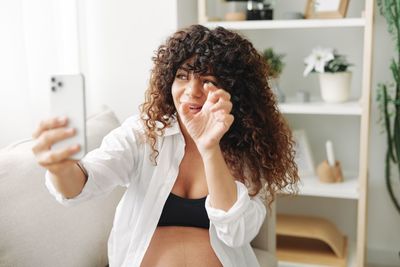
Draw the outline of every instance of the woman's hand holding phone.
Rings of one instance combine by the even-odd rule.
[[[65,117],[56,117],[44,120],[39,124],[36,130],[33,134],[33,138],[35,138],[36,142],[32,149],[39,164],[55,174],[59,173],[63,168],[75,163],[78,161],[70,159],[72,155],[80,151],[80,147],[78,144],[56,150],[51,150],[51,147],[56,143],[71,137],[75,135],[75,128],[68,128],[68,119]]]
[[[76,129],[68,127],[68,119],[65,117],[55,117],[53,118],[43,120],[32,135],[35,140],[35,143],[32,150],[38,163],[49,171],[52,175],[54,184],[58,191],[68,198],[78,195],[81,191],[87,179],[83,172],[77,164],[78,161],[70,158],[82,149],[77,143],[63,148],[51,149],[52,146],[56,143],[74,136],[76,133]]]

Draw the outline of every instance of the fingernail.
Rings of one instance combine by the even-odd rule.
[[[66,130],[68,131],[67,132],[71,134],[75,132],[75,129],[74,128],[70,128]]]
[[[63,117],[58,117],[58,122],[61,123],[65,123],[67,119],[64,115]]]
[[[71,151],[75,151],[79,149],[81,147],[78,145],[74,145],[71,147]]]

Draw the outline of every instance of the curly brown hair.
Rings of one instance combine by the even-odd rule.
[[[234,177],[246,185],[251,196],[258,194],[261,190],[269,195],[271,202],[275,197],[276,192],[295,190],[298,179],[297,166],[294,161],[294,144],[291,132],[284,118],[278,109],[275,97],[268,85],[267,78],[267,65],[259,53],[250,42],[237,33],[218,27],[212,30],[200,25],[194,25],[178,31],[168,38],[165,44],[161,45],[153,58],[154,64],[151,75],[149,88],[146,92],[145,102],[141,106],[141,117],[145,125],[146,133],[153,150],[152,158],[155,162],[158,154],[156,147],[157,137],[163,134],[165,128],[170,126],[177,115],[172,96],[171,89],[177,70],[187,59],[194,58],[192,69],[195,73],[211,72],[218,80],[218,86],[230,93],[233,106],[232,113],[235,119],[231,127],[219,142],[225,160]]]

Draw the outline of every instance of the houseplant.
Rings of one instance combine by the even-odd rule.
[[[273,48],[268,48],[263,51],[262,55],[268,67],[267,72],[268,79],[270,88],[273,90],[276,95],[279,102],[284,102],[285,100],[285,96],[279,85],[279,78],[282,72],[285,65],[286,64],[282,61],[286,54],[279,54],[274,51]]]
[[[348,70],[348,67],[352,65],[347,61],[345,56],[337,53],[335,49],[318,47],[313,49],[311,54],[305,58],[306,67],[303,74],[305,76],[312,72],[316,72],[319,73],[319,79],[322,99],[327,102],[334,103],[344,102],[348,100],[350,94],[351,74]]]
[[[378,90],[377,99],[379,102],[379,106],[385,127],[387,143],[387,148],[385,160],[385,174],[386,186],[390,197],[396,209],[400,214],[400,190],[399,186],[400,170],[400,13],[400,5],[398,0],[377,0],[380,12],[386,19],[388,26],[388,30],[395,42],[395,56],[398,58],[393,58],[390,65],[390,69],[393,76],[394,83],[389,84],[382,83],[378,84]],[[397,178],[393,178],[392,168],[396,168]],[[395,194],[399,194],[397,198]]]

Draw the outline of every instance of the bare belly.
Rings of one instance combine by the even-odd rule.
[[[157,227],[140,267],[179,267],[183,266],[198,267],[220,267],[222,266],[211,246],[210,242],[208,229],[197,228],[193,227],[167,226],[160,227]]]

